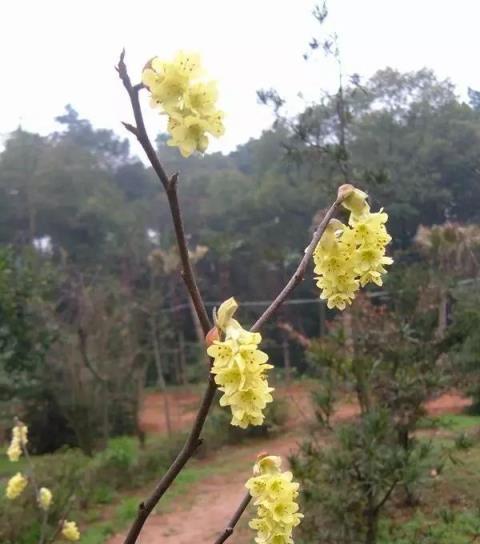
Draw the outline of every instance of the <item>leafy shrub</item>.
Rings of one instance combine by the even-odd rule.
[[[80,507],[89,494],[91,478],[86,476],[90,459],[77,450],[69,450],[55,454],[33,458],[34,466],[40,485],[51,489],[54,499],[50,508],[49,520],[57,520],[63,518],[66,511],[74,507]],[[30,484],[23,494],[14,501],[8,501],[4,496],[3,489],[1,490],[0,505],[0,543],[5,544],[33,544],[38,542],[40,527],[40,519],[37,506],[31,495],[34,490]],[[49,533],[53,532],[56,528],[50,524]]]
[[[111,440],[105,450],[90,458],[77,449],[69,449],[52,454],[33,457],[35,472],[39,478],[39,484],[52,490],[54,499],[51,508],[50,520],[62,519],[67,510],[78,513],[96,504],[105,504],[112,501],[116,491],[136,488],[164,473],[183,443],[184,435],[175,435],[174,437],[151,440],[144,449],[140,448],[137,441],[131,437],[119,437]],[[37,544],[40,530],[38,510],[28,494],[33,489],[29,486],[23,495],[14,501],[9,501],[4,497],[3,484],[0,488],[0,543],[5,544]],[[118,513],[119,519],[130,519],[134,502],[136,510],[138,499],[132,499],[129,504],[125,504]],[[93,542],[104,542],[91,536]],[[50,531],[56,529],[51,525]]]

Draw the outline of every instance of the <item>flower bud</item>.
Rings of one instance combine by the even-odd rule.
[[[42,510],[47,511],[49,508],[52,502],[53,497],[52,493],[49,489],[45,487],[41,487],[39,490],[38,494],[37,499],[39,505]]]
[[[205,338],[205,342],[207,347],[211,346],[214,342],[219,340],[219,332],[217,327],[213,327],[207,334]]]
[[[352,193],[355,189],[354,185],[348,184],[344,184],[340,186],[339,187],[337,193],[337,199],[342,200],[344,199]]]
[[[229,299],[222,303],[215,315],[215,323],[218,329],[225,331],[230,321],[238,308],[238,304],[233,296]]]
[[[350,187],[346,194],[342,202],[342,206],[348,210],[354,215],[359,216],[366,211],[368,211],[369,207],[366,201],[368,194],[350,185],[344,186],[339,187],[339,195],[342,187]]]

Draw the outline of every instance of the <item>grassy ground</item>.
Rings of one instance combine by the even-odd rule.
[[[423,429],[420,440],[432,442],[431,466],[427,463],[425,467],[425,480],[419,495],[419,504],[414,508],[407,508],[397,503],[382,522],[380,544],[472,544],[480,540],[480,434],[480,416],[453,415],[426,419],[422,424]],[[162,503],[162,511],[172,509],[180,496],[183,505],[190,489],[196,484],[215,475],[232,473],[251,462],[242,458],[241,453],[237,448],[227,447],[207,461],[194,460],[181,474]],[[134,517],[140,494],[132,496],[115,498],[115,506],[107,512],[108,521],[96,520],[85,533],[83,542],[90,544],[100,544],[111,534],[127,526]]]
[[[438,459],[440,453],[441,462],[432,466],[419,495],[419,504],[414,508],[404,508],[397,504],[395,509],[382,523],[380,544],[472,544],[480,541],[480,416],[452,415],[429,419],[423,422],[423,428],[430,428],[433,434],[430,438],[422,436],[421,440],[431,440],[433,449],[431,459]]]
[[[431,441],[433,450],[431,466],[425,466],[425,482],[419,495],[420,503],[416,508],[406,508],[397,503],[382,524],[380,544],[480,544],[480,417],[468,415],[450,415],[431,418],[425,418],[422,422],[419,440]],[[150,486],[146,488],[144,483],[134,481],[128,488],[116,486],[106,479],[94,487],[87,507],[73,513],[83,531],[82,544],[103,544],[109,536],[123,530],[134,518],[139,501],[148,493]],[[205,480],[219,474],[227,475],[252,464],[239,446],[226,446],[206,459],[193,459],[181,474],[162,502],[161,509],[167,511],[175,507],[180,497],[183,507],[188,499],[190,490]],[[127,466],[134,466],[130,473],[135,474],[140,452],[136,439],[122,438],[114,443],[101,460],[106,471],[115,468],[117,475],[123,473],[122,462]],[[145,460],[152,476],[143,481],[152,481],[164,470],[162,465],[150,466],[150,462],[157,461],[160,444],[154,440],[147,442],[147,455],[151,452],[150,457]],[[24,461],[10,463],[5,455],[0,455],[0,482],[24,468]]]
[[[227,475],[241,469],[251,468],[251,459],[246,459],[243,450],[234,446],[225,446],[219,453],[204,460],[195,459],[181,472],[168,492],[162,500],[161,506],[156,509],[157,513],[166,512],[172,509],[180,497],[182,498],[182,506],[185,506],[185,500],[188,500],[188,492],[195,485],[214,476]],[[106,538],[120,531],[129,525],[134,518],[140,501],[149,492],[149,488],[143,488],[132,492],[119,494],[110,489],[111,495],[104,502],[104,507],[99,506],[82,514],[83,524],[87,527],[84,531],[82,537],[82,544],[103,544]],[[251,440],[255,443],[264,444],[264,440]]]

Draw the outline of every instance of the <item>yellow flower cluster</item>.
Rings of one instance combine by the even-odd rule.
[[[39,490],[37,498],[38,504],[41,509],[45,511],[49,509],[52,502],[53,498],[52,492],[47,488],[42,486]]]
[[[15,499],[21,495],[28,483],[28,480],[19,472],[12,477],[11,477],[7,484],[6,493],[6,497],[11,500]]]
[[[387,272],[383,265],[391,265],[394,261],[385,255],[386,245],[392,240],[385,227],[389,216],[382,210],[373,214],[366,200],[367,194],[352,187],[350,192],[341,204],[351,213],[347,225],[335,219],[331,220],[316,248],[314,254],[315,274],[317,274],[317,286],[322,290],[321,298],[326,299],[328,308],[345,309],[346,305],[351,303],[357,291],[369,283],[382,284],[382,275]]]
[[[224,134],[223,113],[216,108],[218,94],[215,82],[201,80],[203,72],[199,55],[180,51],[174,58],[172,62],[165,61],[156,57],[149,61],[142,74],[142,81],[151,93],[151,107],[158,108],[168,115],[168,130],[171,136],[167,144],[178,147],[183,157],[188,157],[195,151],[204,152],[207,148],[209,143],[208,134],[218,137]]]
[[[14,462],[18,461],[22,453],[28,454],[26,448],[28,441],[28,427],[17,419],[15,425],[12,430],[12,439],[7,451],[7,455],[10,461]],[[22,494],[28,484],[28,480],[22,473],[18,472],[8,481],[5,493],[6,497],[10,500],[14,500]],[[46,487],[39,487],[36,499],[39,508],[44,511],[44,517],[47,513],[53,501],[53,495],[50,489]],[[64,521],[62,527],[62,534],[66,540],[75,541],[80,540],[80,533],[75,522],[71,521]],[[29,465],[30,477],[35,488],[37,489],[36,478],[33,465],[31,464],[29,456],[27,455],[27,461]]]
[[[299,484],[292,481],[293,476],[289,471],[281,472],[281,458],[276,456],[262,456],[254,467],[254,476],[247,481],[246,486],[257,507],[257,517],[250,521],[249,526],[257,531],[256,544],[293,544],[292,534],[293,528],[299,524],[304,515],[298,512],[299,508],[297,502]]]
[[[267,363],[268,355],[257,348],[261,341],[261,334],[248,332],[232,317],[238,307],[235,299],[231,298],[220,306],[216,319],[216,326],[220,333],[224,336],[224,340],[214,340],[212,345],[208,347],[207,352],[214,360],[211,371],[215,376],[215,381],[223,395],[220,400],[220,406],[230,406],[232,414],[231,424],[245,429],[250,425],[261,425],[264,420],[263,410],[273,399],[271,393],[274,389],[269,387],[266,377],[266,372],[273,367]]]
[[[76,524],[74,521],[70,521],[64,520],[61,533],[64,538],[69,541],[78,541],[80,538],[80,533]]]
[[[15,425],[12,430],[12,437],[11,442],[7,450],[7,456],[11,462],[17,462],[22,454],[23,450],[23,447],[25,447],[28,441],[28,429],[26,425],[19,421]]]

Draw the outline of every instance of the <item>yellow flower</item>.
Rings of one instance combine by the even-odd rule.
[[[202,74],[201,58],[198,53],[179,51],[176,55],[174,59],[173,64],[181,76],[185,77],[189,80],[199,78]]]
[[[28,428],[22,422],[18,421],[12,430],[12,437],[11,442],[7,450],[7,455],[10,461],[14,462],[18,461],[23,452],[22,448],[26,446],[28,442]]]
[[[11,477],[7,484],[6,493],[6,497],[11,500],[15,499],[20,495],[21,495],[28,483],[28,480],[19,472],[12,477]]]
[[[53,497],[52,493],[49,489],[45,487],[41,487],[38,493],[37,501],[41,509],[47,511],[52,503]]]
[[[299,483],[293,482],[293,476],[291,472],[281,472],[281,458],[274,456],[263,456],[256,463],[253,470],[254,476],[246,482],[246,487],[254,500],[254,504],[257,508],[257,517],[250,522],[249,526],[258,532],[255,540],[257,544],[286,543],[293,543],[292,534],[293,528],[297,526],[303,517],[295,500],[298,496]]]
[[[10,461],[13,462],[17,462],[22,454],[22,450],[18,442],[12,440],[7,450],[7,455]]]
[[[168,127],[171,137],[167,142],[168,145],[178,147],[181,153],[185,157],[189,157],[194,151],[204,152],[208,146],[208,138],[206,135],[206,122],[197,116],[191,115],[184,117],[177,115],[169,119]]]
[[[342,201],[342,205],[354,215],[361,215],[369,209],[368,205],[366,201],[368,194],[358,189],[351,186],[352,188],[347,197]]]
[[[207,134],[218,137],[224,134],[223,112],[217,110],[216,105],[218,94],[215,82],[201,80],[202,72],[200,58],[198,54],[180,51],[170,63],[156,57],[148,62],[142,73],[142,81],[145,87],[150,91],[151,99],[151,106],[168,115],[168,130],[171,136],[167,144],[178,147],[183,156],[187,157],[196,151],[202,153],[206,151],[209,141]]]
[[[199,115],[211,115],[215,113],[217,98],[218,100],[218,94],[216,82],[209,81],[211,82],[199,82],[191,86],[187,91],[185,95],[185,106],[194,112]]]
[[[238,304],[233,296],[221,304],[219,308],[215,313],[215,324],[221,331],[225,331],[228,324],[233,317],[238,308]]]
[[[225,129],[223,121],[224,117],[224,113],[221,111],[217,111],[205,117],[205,125],[206,131],[216,137],[220,137],[225,133]]]
[[[317,285],[321,290],[321,298],[326,299],[328,308],[336,308],[343,310],[352,302],[359,288],[371,283],[382,285],[382,277],[386,272],[384,265],[392,264],[393,260],[385,255],[386,245],[392,240],[385,227],[388,216],[383,210],[375,213],[370,213],[370,207],[367,202],[367,194],[350,186],[347,198],[343,200],[342,205],[351,212],[347,226],[336,220],[331,220],[315,250],[313,256],[315,267],[314,271],[317,276]]]
[[[63,523],[62,530],[62,534],[66,540],[73,541],[78,541],[80,538],[80,533],[76,524],[74,521],[67,521],[66,519]]]
[[[253,471],[254,475],[267,474],[275,474],[279,472],[281,467],[282,461],[279,456],[263,455],[257,460],[254,466]]]
[[[273,401],[271,393],[274,389],[269,386],[266,377],[267,371],[273,367],[267,363],[268,359],[267,354],[257,348],[262,339],[260,334],[247,331],[232,317],[238,307],[234,299],[229,299],[220,306],[216,319],[217,327],[221,327],[225,337],[222,341],[216,340],[208,348],[206,353],[214,359],[211,371],[215,376],[215,382],[223,393],[220,402],[220,406],[230,406],[232,417],[231,424],[243,428],[253,425],[261,425],[264,420],[263,412],[267,404]]]

